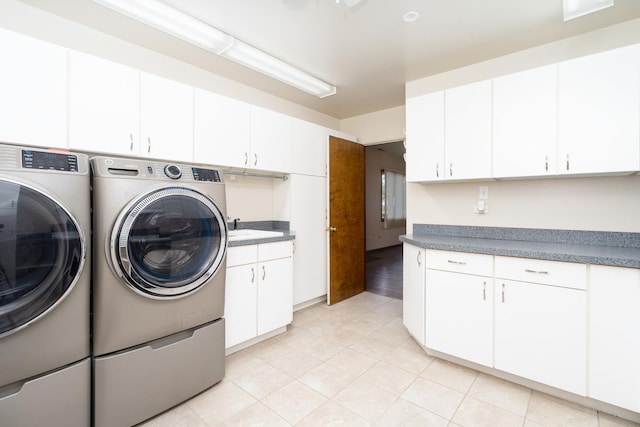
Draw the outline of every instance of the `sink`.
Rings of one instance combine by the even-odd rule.
[[[279,237],[284,235],[284,233],[279,231],[258,230],[254,229],[240,229],[238,230],[229,230],[228,233],[229,240],[235,241],[238,240],[245,240],[265,238],[274,237]]]

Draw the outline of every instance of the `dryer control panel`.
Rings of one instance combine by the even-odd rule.
[[[221,182],[220,174],[218,170],[192,167],[192,172],[195,180],[198,181]]]

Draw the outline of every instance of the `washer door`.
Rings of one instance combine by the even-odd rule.
[[[11,333],[41,317],[56,305],[74,286],[83,266],[85,254],[84,237],[76,220],[57,202],[38,190],[16,182],[0,179],[0,335]]]
[[[117,220],[111,236],[111,252],[113,264],[119,274],[131,288],[140,294],[154,298],[174,298],[184,296],[197,290],[218,270],[224,258],[227,245],[227,226],[223,215],[215,203],[206,195],[192,189],[181,187],[169,187],[149,193],[128,206]]]

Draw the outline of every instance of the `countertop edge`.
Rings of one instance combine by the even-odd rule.
[[[238,240],[228,240],[228,247],[234,247],[252,245],[270,243],[295,240],[295,233],[290,231],[284,231],[284,235],[271,237],[250,239]],[[281,229],[277,231],[282,231]]]
[[[615,247],[605,246],[549,243],[490,239],[423,235],[401,235],[400,241],[422,248],[429,249],[506,256],[539,259],[621,267],[640,268],[640,250],[636,248]],[[616,252],[612,255],[606,253]]]

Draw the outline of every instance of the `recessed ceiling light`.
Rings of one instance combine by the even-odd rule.
[[[409,11],[404,14],[402,18],[404,22],[409,23],[414,22],[419,19],[420,15],[417,11]]]
[[[563,0],[563,4],[564,22],[578,17],[610,7],[614,5],[614,0]]]

